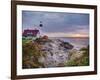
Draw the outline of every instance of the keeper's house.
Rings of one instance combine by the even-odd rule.
[[[39,33],[39,30],[35,29],[34,30],[26,29],[25,31],[24,29],[23,35],[22,33],[23,37],[37,37]]]

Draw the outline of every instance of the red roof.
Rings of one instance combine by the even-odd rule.
[[[40,30],[34,29],[36,30],[32,30],[26,29],[28,30],[24,30],[23,35],[23,36],[27,36],[25,37],[30,36],[37,36],[37,35],[39,31]]]

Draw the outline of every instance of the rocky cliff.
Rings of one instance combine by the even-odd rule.
[[[66,63],[68,62],[69,64],[69,61],[77,60],[81,58],[83,55],[84,51],[78,51],[72,48],[74,47],[74,46],[67,42],[65,42],[59,39],[47,39],[39,38],[37,39],[26,44],[26,42],[23,48],[23,57],[24,55],[23,60],[23,68],[35,68],[39,67],[43,68],[41,67],[47,67],[45,68],[50,67],[59,67],[70,66],[70,65]],[[28,55],[31,54],[31,56]],[[26,59],[27,57],[27,61]]]

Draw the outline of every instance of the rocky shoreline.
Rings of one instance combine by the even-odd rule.
[[[84,58],[84,53],[86,53],[86,50],[77,50],[73,48],[75,47],[71,44],[67,42],[65,42],[59,39],[48,39],[42,38],[38,38],[35,40],[29,41],[28,43],[24,43],[23,46],[23,68],[45,68],[54,67],[58,67],[71,66],[78,65],[78,62],[83,56]],[[77,64],[72,64],[71,61],[73,62],[73,61],[77,62]]]

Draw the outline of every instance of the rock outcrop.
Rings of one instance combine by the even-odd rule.
[[[84,54],[83,56],[84,51],[80,50],[77,50],[73,48],[74,46],[67,42],[62,41],[64,40],[56,39],[49,39],[46,37],[44,38],[37,38],[37,39],[30,42],[29,41],[24,44],[23,47],[23,68],[41,68],[56,67],[60,67],[77,65],[79,62],[80,61],[84,61],[82,60],[78,60],[84,56]],[[87,53],[86,50],[85,51],[85,53]],[[87,64],[86,62],[85,64]],[[87,60],[87,57],[86,58]]]
[[[64,66],[66,62],[69,58],[69,49],[70,51],[73,47],[70,43],[62,41],[62,40],[57,39],[54,39],[50,40],[43,40],[39,41],[40,45],[42,45],[41,51],[45,54],[42,54],[45,56],[41,56],[39,59],[39,62],[45,65],[43,66],[45,67],[53,67],[60,66],[58,67],[63,66]]]

